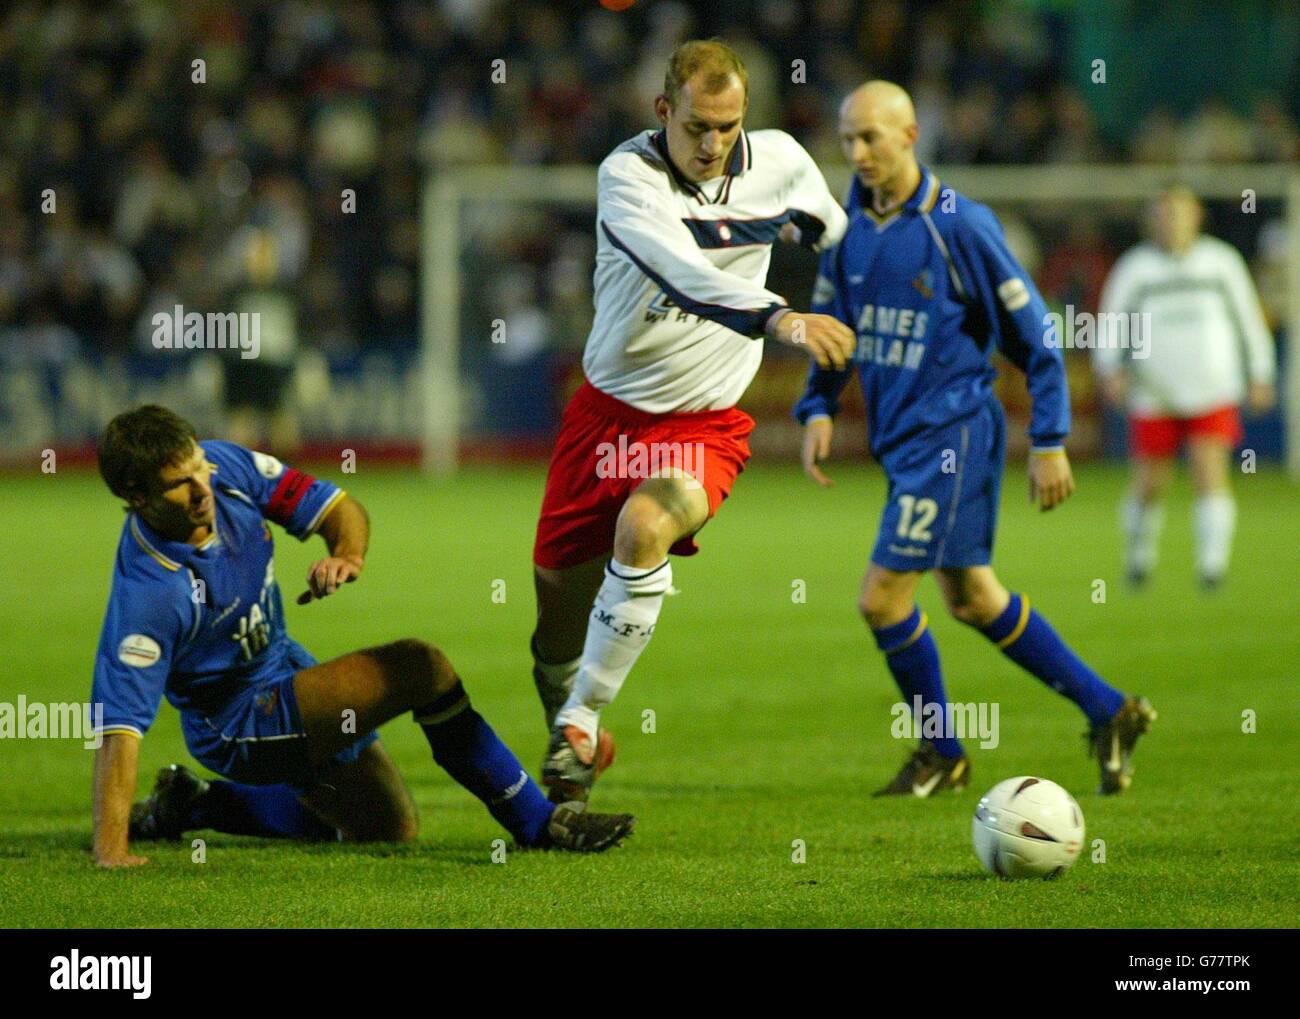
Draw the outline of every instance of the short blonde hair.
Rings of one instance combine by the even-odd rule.
[[[691,40],[677,46],[670,56],[664,84],[664,94],[671,107],[676,107],[682,86],[696,74],[704,73],[703,91],[712,95],[727,88],[733,75],[739,79],[747,100],[748,86],[746,69],[738,54],[729,46],[716,38],[708,40]]]

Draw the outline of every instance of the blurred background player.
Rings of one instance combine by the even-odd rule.
[[[289,457],[298,453],[301,442],[298,418],[290,390],[293,380],[299,333],[297,302],[292,285],[292,269],[285,264],[284,247],[268,228],[252,228],[237,234],[234,244],[238,266],[230,297],[233,311],[257,316],[259,344],[256,358],[244,358],[239,350],[228,350],[224,357],[224,399],[227,410],[227,432],[237,446],[274,448]]]
[[[585,381],[565,411],[547,479],[534,552],[538,620],[532,643],[534,676],[551,736],[542,776],[554,799],[584,798],[596,776],[613,758],[612,738],[597,726],[601,709],[612,701],[653,632],[673,575],[667,553],[695,554],[694,536],[716,512],[748,458],[753,419],[735,406],[761,365],[763,336],[806,347],[820,364],[841,369],[852,350],[852,333],[832,317],[794,313],[782,297],[764,288],[773,243],[779,236],[818,250],[840,239],[846,219],[812,158],[784,131],[743,132],[749,90],[745,68],[735,51],[717,41],[690,41],[673,50],[655,112],[662,129],[644,131],[616,149],[599,167],[594,322],[583,358]],[[675,450],[676,461],[647,475],[630,461],[613,472],[597,470],[602,448]]]
[[[1185,444],[1195,495],[1193,514],[1197,571],[1204,587],[1217,588],[1228,569],[1236,516],[1229,467],[1232,450],[1243,438],[1238,406],[1244,401],[1253,413],[1264,413],[1275,404],[1275,347],[1246,264],[1234,246],[1200,232],[1205,212],[1195,193],[1183,186],[1172,186],[1151,205],[1148,218],[1149,240],[1132,248],[1117,261],[1101,293],[1100,315],[1115,313],[1147,315],[1151,333],[1143,347],[1148,357],[1131,357],[1133,346],[1099,345],[1094,351],[1094,364],[1105,399],[1128,412],[1134,470],[1132,487],[1122,507],[1127,576],[1136,586],[1145,582],[1156,563],[1164,514],[1162,499],[1171,478],[1173,458]]]
[[[1120,793],[1130,783],[1130,752],[1155,715],[1144,699],[1124,696],[1077,657],[1023,595],[1007,591],[990,567],[1005,450],[1005,415],[992,389],[997,373],[989,361],[995,345],[1026,374],[1032,401],[1029,468],[1030,498],[1049,511],[1074,491],[1070,466],[1063,444],[1071,421],[1062,352],[1045,344],[1046,307],[1027,274],[1007,248],[999,223],[989,208],[941,186],[934,173],[918,164],[914,148],[919,133],[911,97],[893,82],[870,81],[846,96],[840,110],[842,150],[856,173],[848,199],[849,226],[841,243],[823,256],[812,305],[857,328],[858,348],[850,366],[839,370],[815,364],[794,415],[805,427],[803,467],[819,485],[830,483],[817,464],[828,455],[840,392],[856,370],[861,377],[872,454],[889,478],[888,499],[860,598],[860,609],[907,703],[948,718],[937,646],[914,596],[922,576],[931,570],[953,616],[978,630],[1009,658],[1078,705],[1089,720],[1088,747],[1101,761],[1101,793]],[[952,731],[923,742],[891,783],[875,794],[926,797],[939,790],[965,788],[971,767]]]
[[[482,801],[521,846],[596,851],[616,845],[632,830],[631,815],[589,815],[582,803],[553,806],[471,704],[446,656],[426,642],[412,638],[352,653],[321,665],[288,635],[273,562],[272,520],[301,540],[319,532],[330,552],[311,566],[299,605],[330,595],[362,575],[370,525],[362,506],[335,485],[228,442],[196,439],[193,425],[161,406],[145,406],[113,418],[99,448],[99,469],[110,490],[127,504],[95,666],[91,701],[104,707],[94,771],[94,857],[102,867],[137,866],[148,861],[130,852],[129,839],[174,838],[194,828],[282,838],[408,841],[416,837],[415,805],[375,728],[407,710],[420,725],[440,766]],[[187,747],[198,761],[230,781],[202,781],[177,765],[163,770],[152,798],[132,809],[140,744],[164,696],[179,710]]]

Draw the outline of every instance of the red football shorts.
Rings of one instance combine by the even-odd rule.
[[[1233,448],[1244,438],[1238,409],[1234,406],[1225,406],[1197,416],[1183,418],[1171,417],[1150,418],[1134,417],[1130,418],[1130,444],[1135,455],[1146,458],[1166,458],[1174,456],[1186,440],[1193,437],[1217,437]]]
[[[611,397],[585,381],[566,407],[549,469],[534,549],[535,565],[561,570],[612,553],[617,517],[626,499],[648,477],[680,470],[698,480],[707,494],[710,518],[716,513],[750,455],[748,440],[755,421],[740,409],[663,414],[649,414]],[[694,555],[699,549],[692,536],[680,540],[669,550],[676,555]]]

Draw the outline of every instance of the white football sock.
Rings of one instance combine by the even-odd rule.
[[[577,657],[571,661],[562,663],[548,663],[541,660],[534,645],[532,649],[533,657],[533,676],[544,710],[548,730],[553,727],[557,711],[566,701],[571,693],[581,660]]]
[[[605,577],[594,603],[581,662],[571,695],[555,719],[555,726],[576,725],[584,731],[595,746],[600,711],[614,699],[631,669],[653,633],[665,595],[671,587],[672,571],[668,560],[647,571],[629,567],[614,559],[606,566]]]
[[[1193,517],[1196,545],[1196,564],[1200,576],[1217,580],[1225,574],[1228,566],[1236,520],[1235,500],[1229,491],[1220,491],[1197,497],[1194,504]]]
[[[1159,502],[1143,503],[1131,494],[1122,504],[1122,519],[1126,542],[1126,567],[1131,571],[1150,572],[1157,563],[1159,540],[1164,521],[1164,506]]]

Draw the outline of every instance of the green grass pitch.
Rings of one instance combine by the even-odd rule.
[[[510,853],[503,864],[491,860],[499,830],[479,804],[434,766],[421,733],[405,718],[381,730],[421,810],[421,839],[411,846],[302,846],[206,833],[206,863],[192,863],[190,843],[145,845],[151,864],[134,872],[98,872],[89,857],[91,753],[74,741],[0,740],[0,924],[7,926],[922,926],[1217,927],[1293,925],[1300,883],[1297,691],[1300,492],[1274,469],[1237,477],[1240,517],[1234,572],[1224,590],[1207,596],[1194,583],[1186,481],[1170,503],[1162,569],[1146,592],[1129,593],[1121,581],[1115,507],[1125,480],[1119,467],[1083,467],[1070,504],[1043,516],[1027,506],[1023,470],[1007,475],[995,565],[1105,677],[1153,699],[1161,719],[1139,748],[1134,788],[1119,798],[1097,797],[1095,763],[1084,758],[1081,714],[945,614],[931,581],[920,593],[942,651],[950,699],[1000,704],[1000,746],[973,748],[972,788],[931,802],[869,799],[900,764],[908,747],[888,735],[896,691],[854,607],[884,492],[880,471],[867,465],[833,464],[838,486],[821,492],[788,465],[754,464],[701,538],[702,555],[673,563],[680,595],[667,600],[656,636],[605,720],[619,739],[619,762],[599,783],[592,804],[638,813],[639,830],[624,848],[598,857]],[[278,566],[291,632],[321,659],[410,634],[433,640],[451,656],[481,712],[534,770],[546,742],[526,655],[533,611],[529,554],[542,482],[541,469],[471,469],[446,484],[363,466],[346,486],[370,508],[375,531],[365,578],[322,604],[292,604],[318,540],[302,546],[280,533]],[[0,479],[0,550],[8,570],[0,617],[7,644],[2,701],[85,701],[121,513],[91,472]],[[1076,867],[1056,883],[1000,883],[982,872],[970,847],[970,816],[979,795],[1000,779],[1025,773],[1049,776],[1076,794],[1086,816],[1087,844]],[[142,748],[142,795],[160,765],[187,760],[175,711],[165,704]],[[1093,862],[1092,840],[1105,840],[1105,862]],[[1246,710],[1255,712],[1257,733],[1242,732]],[[645,711],[654,711],[654,733],[642,732]],[[796,839],[806,847],[806,862],[794,863]]]

